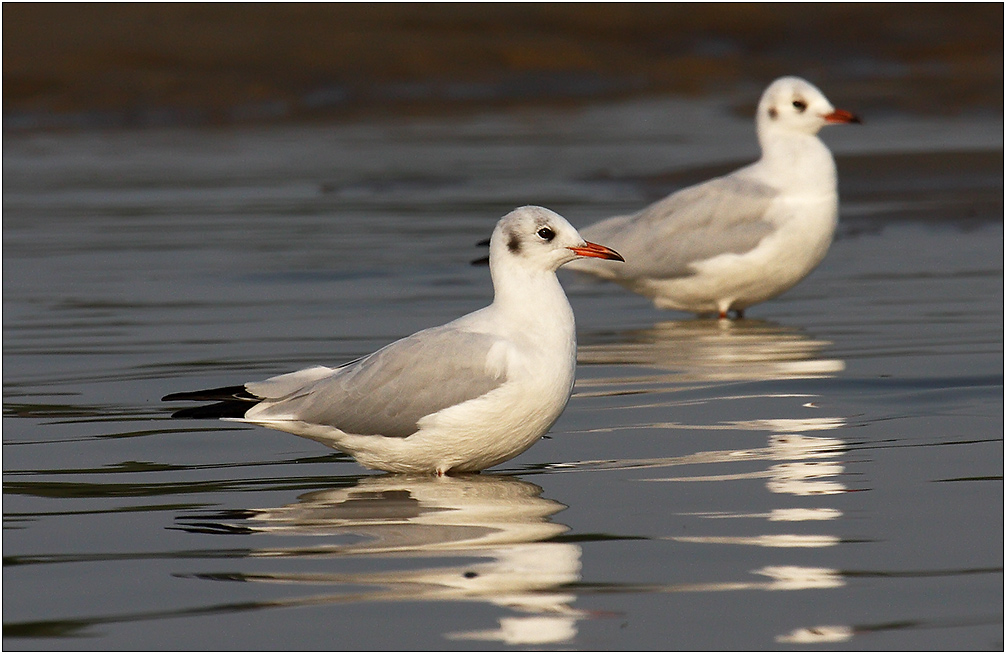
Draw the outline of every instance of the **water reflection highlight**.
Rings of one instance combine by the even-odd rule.
[[[190,528],[201,531],[264,533],[293,538],[294,543],[254,549],[248,555],[254,558],[336,559],[349,557],[444,558],[446,565],[400,570],[363,571],[261,572],[236,575],[198,574],[200,578],[311,585],[362,586],[374,588],[361,593],[339,593],[293,602],[334,603],[349,601],[482,601],[523,615],[499,617],[499,628],[446,633],[450,639],[499,641],[510,644],[562,643],[576,636],[576,622],[587,614],[570,607],[576,596],[564,589],[581,578],[580,546],[548,540],[568,531],[567,526],[552,522],[550,518],[566,506],[541,497],[541,487],[509,476],[477,475],[438,478],[386,475],[362,478],[355,486],[307,493],[295,503],[278,508],[255,510],[240,519],[215,524],[190,518]],[[304,545],[303,536],[314,537]]]
[[[660,322],[647,329],[619,332],[614,342],[581,344],[578,351],[578,363],[586,365],[640,365],[675,371],[674,381],[681,382],[761,380],[827,377],[845,369],[842,360],[823,357],[822,353],[831,342],[812,338],[799,329],[759,320],[714,320],[692,319]],[[604,379],[604,385],[612,384],[612,379]]]

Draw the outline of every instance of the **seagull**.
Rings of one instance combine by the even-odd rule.
[[[443,475],[479,471],[515,457],[536,442],[557,421],[570,397],[574,380],[576,352],[574,315],[555,273],[559,267],[582,256],[623,261],[616,251],[584,240],[562,216],[542,207],[525,205],[504,216],[495,227],[490,244],[490,271],[494,287],[494,300],[489,306],[437,327],[426,329],[390,344],[369,355],[336,368],[317,366],[243,385],[166,395],[162,400],[209,401],[216,403],[175,411],[175,418],[218,418],[260,425],[311,439],[351,455],[363,466],[388,472]]]
[[[619,250],[629,262],[619,268],[588,260],[574,262],[569,268],[616,282],[651,299],[657,307],[727,318],[731,310],[740,318],[746,308],[775,297],[797,284],[822,261],[831,244],[838,218],[837,172],[831,152],[816,134],[827,124],[862,122],[849,111],[836,109],[816,87],[799,77],[778,78],[766,88],[757,107],[756,127],[762,155],[756,162],[724,176],[682,189],[634,214],[609,218],[581,230],[586,238],[602,241]]]

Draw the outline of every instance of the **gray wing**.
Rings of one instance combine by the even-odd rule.
[[[766,236],[774,230],[774,226],[765,216],[771,202],[779,193],[774,187],[741,176],[731,175],[714,179],[679,191],[633,215],[611,218],[581,230],[583,236],[614,248],[625,258],[625,263],[609,269],[618,277],[641,277],[664,278],[694,275],[693,263],[725,253],[743,253],[752,250]]]
[[[419,419],[443,409],[479,397],[499,387],[506,381],[505,374],[488,372],[486,363],[489,350],[499,339],[491,335],[460,331],[448,325],[422,331],[392,344],[360,360],[337,369],[324,378],[307,384],[287,397],[273,401],[266,400],[247,412],[246,419],[291,419],[332,426],[348,433],[397,437],[406,437],[417,431]]]

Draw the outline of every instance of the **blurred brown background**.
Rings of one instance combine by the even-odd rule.
[[[857,97],[857,111],[877,106],[929,114],[1003,109],[1003,4],[991,4],[398,4],[3,4],[3,93],[5,128],[111,125],[196,124],[338,117],[367,112],[439,111],[500,103],[573,102],[647,93],[707,93],[748,85],[753,99],[767,82],[780,74],[799,74],[827,87],[832,97]]]

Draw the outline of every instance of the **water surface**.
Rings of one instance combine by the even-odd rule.
[[[562,274],[578,323],[580,365],[573,399],[549,436],[515,459],[480,475],[441,479],[376,474],[314,442],[266,429],[216,422],[172,421],[158,398],[169,392],[236,383],[316,364],[335,365],[489,303],[488,270],[467,265],[500,216],[521,203],[548,205],[578,225],[639,207],[664,193],[757,155],[752,125],[715,99],[687,103],[659,98],[573,109],[516,110],[472,116],[270,128],[98,132],[6,136],[4,146],[4,647],[10,649],[778,649],[1001,649],[1003,628],[1003,188],[1001,116],[933,117],[893,115],[824,133],[837,155],[843,201],[840,234],[822,266],[795,289],[732,323],[663,312],[618,287]]]

